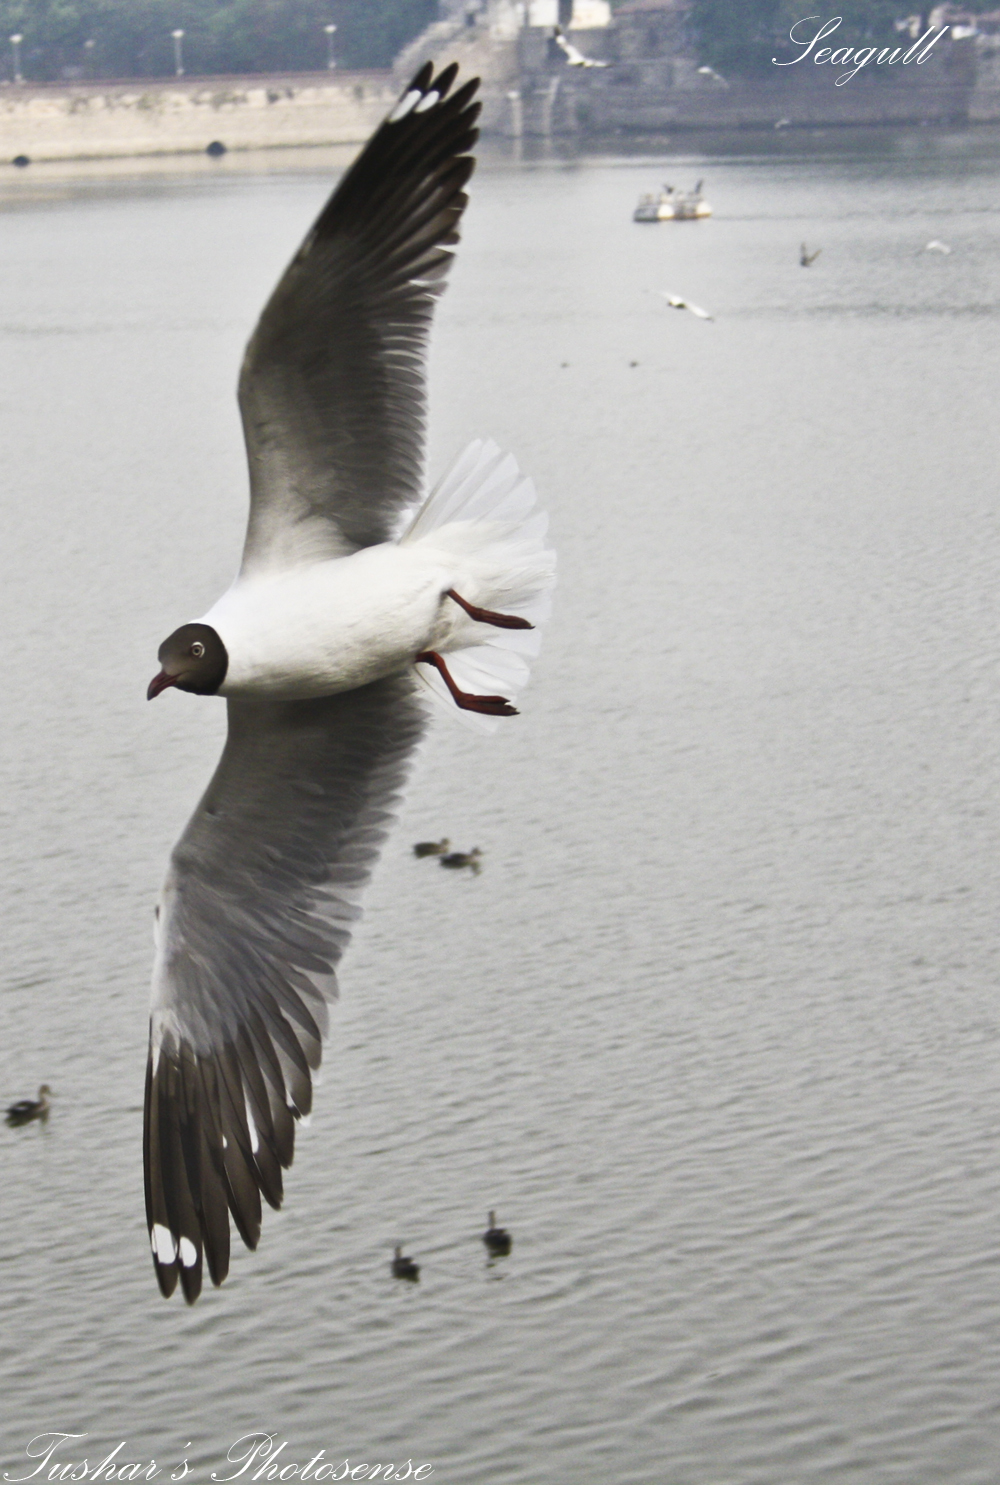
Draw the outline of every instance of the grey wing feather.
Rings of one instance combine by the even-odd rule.
[[[452,258],[474,161],[467,153],[477,138],[476,78],[448,97],[458,67],[453,63],[435,78],[428,63],[337,187],[266,306],[245,354],[238,391],[250,466],[251,508],[243,562],[244,571],[343,554],[390,538],[400,513],[420,497],[425,423],[425,353],[432,312]]]
[[[259,1239],[262,1195],[275,1208],[282,1202],[282,1172],[292,1161],[295,1119],[311,1110],[311,1072],[319,1066],[329,998],[336,996],[335,969],[360,911],[357,903],[387,833],[425,717],[410,678],[396,677],[317,701],[270,703],[229,700],[229,734],[217,771],[174,851],[160,904],[147,1073],[144,1143],[147,1218],[159,1286],[169,1296],[179,1279],[189,1303],[200,1293],[203,1253],[213,1282],[219,1285],[229,1269],[229,1212],[244,1242],[253,1249]]]

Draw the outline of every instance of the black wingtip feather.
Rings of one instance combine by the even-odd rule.
[[[458,71],[458,62],[452,62],[442,70],[434,81],[434,87],[442,99],[446,97],[450,90]]]
[[[466,82],[452,97],[450,101],[452,108],[461,110],[468,101],[473,97],[480,87],[481,79],[477,76]],[[482,105],[478,102],[475,106],[477,115]]]
[[[171,1298],[176,1289],[178,1277],[178,1266],[176,1262],[169,1265],[162,1264],[154,1254],[154,1268],[161,1293],[167,1299]]]
[[[180,1280],[185,1300],[188,1305],[193,1305],[201,1293],[202,1285],[202,1254],[199,1246],[196,1265],[192,1267],[183,1264],[179,1264]]]
[[[197,1069],[200,1118],[202,1176],[200,1186],[202,1203],[201,1214],[206,1259],[213,1284],[219,1286],[228,1274],[230,1258],[230,1228],[226,1178],[221,1156],[221,1133],[216,1115],[217,1099],[209,1094],[209,1087],[216,1085],[210,1067],[200,1063]]]
[[[411,82],[407,91],[417,91],[424,92],[428,90],[433,77],[433,65],[432,61],[426,61],[415,75]]]

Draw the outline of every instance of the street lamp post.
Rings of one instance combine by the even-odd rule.
[[[14,83],[19,84],[23,83],[23,77],[21,73],[20,58],[20,47],[23,37],[20,33],[10,35],[9,39],[12,47],[13,57]]]
[[[327,70],[334,70],[336,65],[334,54],[334,38],[337,28],[335,24],[329,23],[323,27],[327,37],[328,45]]]
[[[171,32],[174,45],[175,67],[175,74],[178,78],[184,75],[184,69],[182,55],[182,43],[185,33],[183,29],[176,29]]]

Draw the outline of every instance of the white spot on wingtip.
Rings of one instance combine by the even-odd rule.
[[[160,1263],[168,1265],[174,1262],[177,1256],[177,1251],[173,1236],[167,1227],[155,1222],[150,1232],[151,1249]]]
[[[419,90],[414,89],[406,93],[398,102],[388,117],[388,123],[398,122],[408,114],[420,101],[423,95]]]
[[[426,94],[414,109],[415,113],[421,113],[428,110],[440,101],[440,94],[436,91],[432,90]]]
[[[181,1262],[184,1266],[189,1268],[195,1266],[197,1259],[197,1251],[195,1246],[186,1236],[181,1236],[179,1244],[179,1254]]]

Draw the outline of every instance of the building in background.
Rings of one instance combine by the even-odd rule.
[[[690,5],[686,0],[627,0],[615,12],[615,29],[617,40],[617,55],[622,60],[658,59],[694,52],[689,24]]]
[[[525,28],[553,27],[558,23],[567,29],[583,29],[602,28],[611,25],[612,15],[609,0],[488,0],[485,10],[491,34],[499,39],[513,39]]]

